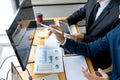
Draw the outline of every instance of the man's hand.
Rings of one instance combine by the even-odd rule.
[[[109,80],[109,76],[102,70],[99,68],[98,71],[101,75],[100,77],[98,76],[93,75],[89,73],[86,69],[82,68],[82,71],[85,77],[89,80]]]
[[[62,44],[63,43],[65,39],[64,35],[64,31],[63,28],[56,25],[50,25],[50,27],[49,31],[50,29],[49,34],[50,36],[53,32],[55,34],[58,41]],[[58,30],[62,33],[60,33],[55,30]]]
[[[118,17],[120,20],[120,13]]]
[[[66,36],[76,41],[83,41],[84,37],[84,34],[80,33],[75,33],[77,34],[71,34]]]

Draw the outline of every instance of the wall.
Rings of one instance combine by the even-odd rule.
[[[70,3],[68,4],[73,3],[84,3],[88,0],[31,0],[32,4],[35,5],[42,5],[55,4],[67,4]]]
[[[64,0],[66,1],[60,0],[31,0],[32,4],[33,5],[34,5],[33,9],[34,11],[34,15],[36,15],[36,13],[42,13],[44,18],[59,17],[67,17],[73,13],[75,11],[84,6],[87,0]],[[83,19],[81,22],[80,20],[78,24],[80,28],[80,30],[81,33],[86,33],[85,22]]]
[[[35,14],[37,13],[41,13],[44,15],[42,16],[46,18],[47,16],[47,18],[52,17],[67,17],[72,14],[75,10],[77,10],[85,4],[72,4],[70,5],[60,5],[46,6],[34,6],[33,9]]]

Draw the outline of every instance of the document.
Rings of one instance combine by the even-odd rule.
[[[70,56],[68,57],[63,57],[64,64],[65,68],[65,72],[67,80],[87,80],[84,76],[81,70],[82,67],[87,68],[88,68],[86,61],[84,57],[85,56]]]
[[[63,61],[62,56],[63,52],[62,48],[60,48],[57,42],[50,42],[49,40],[53,38],[49,38],[46,42],[44,46],[38,45],[37,46],[35,58],[34,71],[35,74],[46,73],[54,73],[63,72]],[[52,37],[54,38],[53,35]],[[50,44],[51,43],[53,44]]]
[[[37,73],[35,74],[40,73],[48,73],[59,72],[63,72],[63,67],[62,54],[61,49],[58,47],[51,47],[41,46],[37,46],[37,49],[35,58],[34,73]]]

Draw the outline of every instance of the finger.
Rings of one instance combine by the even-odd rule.
[[[52,33],[50,30],[48,34],[50,36]]]
[[[57,31],[53,28],[51,28],[51,32],[58,35]]]
[[[86,78],[90,78],[90,73],[87,71],[89,70],[82,67],[82,71],[84,75]]]
[[[68,34],[67,37],[72,37],[72,35],[70,34]]]
[[[88,74],[88,69],[85,69],[83,66],[82,68],[82,72],[86,74],[87,72]]]
[[[71,34],[67,35],[67,36],[74,39],[75,37],[75,35],[74,34]]]
[[[108,76],[103,70],[99,68],[98,71],[102,76],[104,78],[108,78]]]
[[[118,17],[120,20],[120,13]]]
[[[57,30],[58,30],[62,31],[62,27],[60,27],[56,25],[48,25],[51,27]]]

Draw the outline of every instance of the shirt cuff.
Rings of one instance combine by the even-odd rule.
[[[65,36],[65,39],[63,43],[59,45],[63,45],[61,46],[65,45],[67,38]]]

